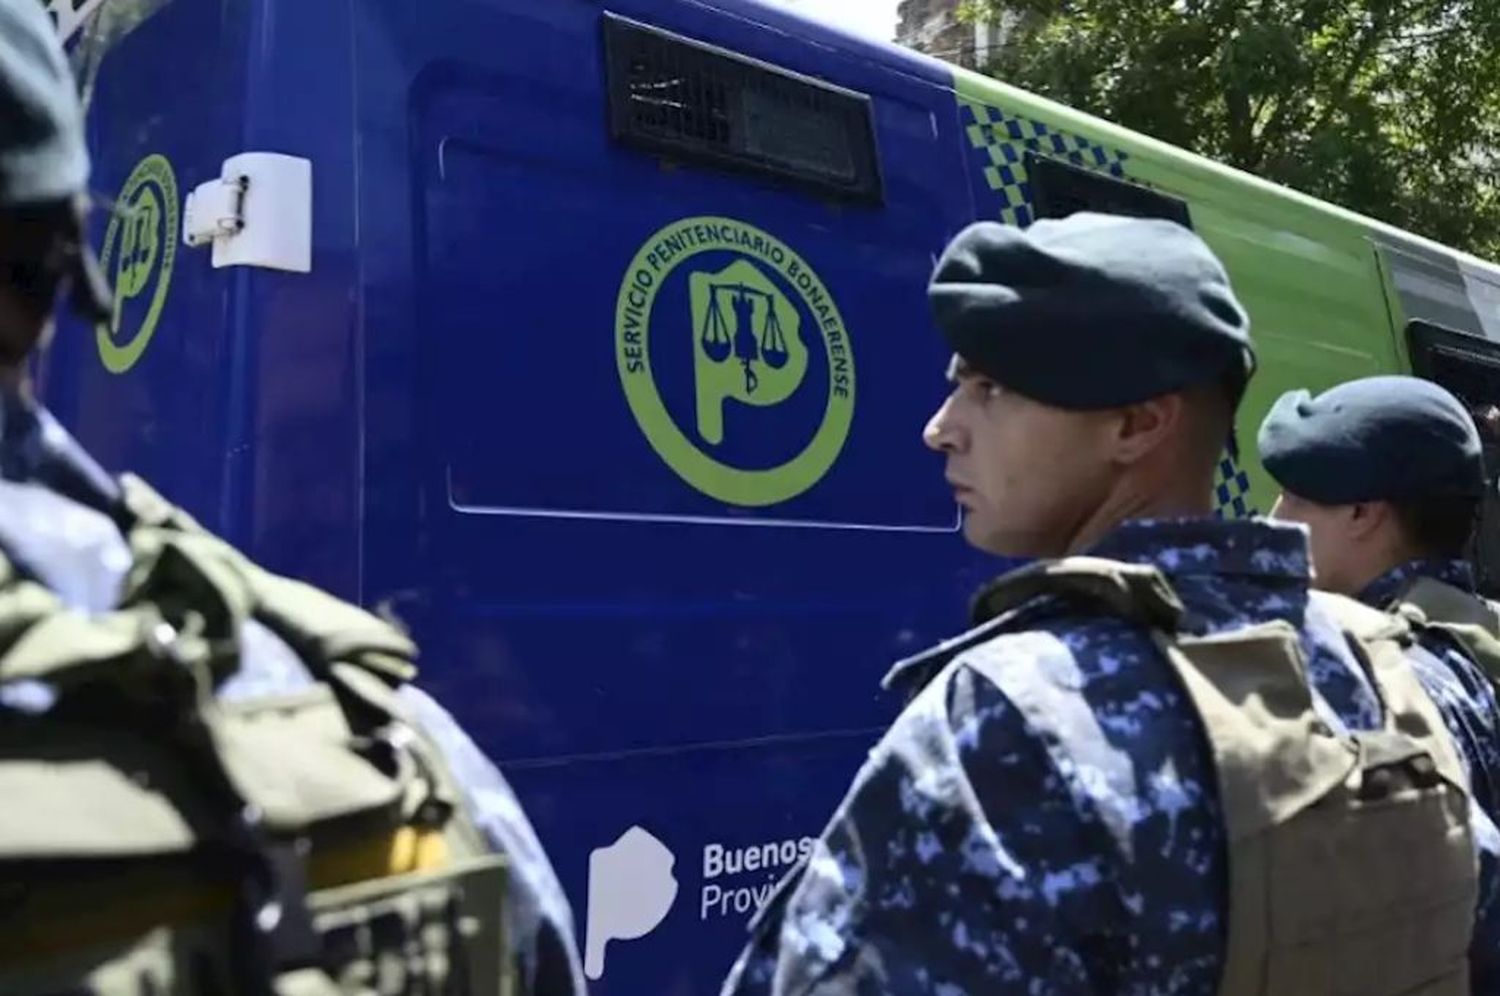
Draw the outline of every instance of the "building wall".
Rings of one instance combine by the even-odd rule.
[[[898,8],[897,42],[930,55],[970,68],[982,68],[1004,42],[1012,26],[1014,16],[1005,12],[996,23],[981,25],[966,25],[959,22],[956,11],[961,0],[902,0]]]
[[[965,65],[973,65],[975,50],[973,28],[959,23],[956,15],[959,0],[902,0],[898,8],[899,19],[897,37],[899,43],[934,56]]]

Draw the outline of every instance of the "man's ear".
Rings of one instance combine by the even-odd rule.
[[[1186,401],[1179,393],[1150,399],[1118,409],[1114,414],[1114,455],[1117,462],[1124,464],[1133,464],[1155,451],[1177,432],[1186,415]]]
[[[1392,507],[1386,502],[1358,502],[1344,508],[1346,534],[1350,539],[1363,540],[1384,528],[1394,514]]]

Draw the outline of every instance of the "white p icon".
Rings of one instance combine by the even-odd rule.
[[[647,831],[637,826],[625,832],[614,844],[591,852],[585,951],[585,973],[590,980],[599,980],[604,974],[606,945],[612,940],[633,940],[647,935],[663,921],[676,898],[679,885],[671,872],[676,859],[668,848]]]

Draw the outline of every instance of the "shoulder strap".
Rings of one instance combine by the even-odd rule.
[[[1329,614],[1342,630],[1357,640],[1371,641],[1392,640],[1402,644],[1409,643],[1411,638],[1411,627],[1406,621],[1347,597],[1327,592],[1320,591],[1315,593],[1319,606]]]
[[[1500,684],[1500,615],[1493,604],[1477,596],[1431,578],[1415,579],[1397,599],[1392,610],[1419,630],[1436,632],[1451,640],[1460,652],[1478,664],[1493,683]]]
[[[1065,603],[1079,603],[1143,625],[1174,629],[1184,607],[1163,574],[1154,567],[1080,556],[1055,560],[1038,561],[1006,573],[980,590],[971,604],[971,630],[893,665],[881,683],[885,690],[904,691],[908,698],[915,696],[953,659],[973,648],[1036,617],[1041,601],[1050,597]]]
[[[1430,622],[1474,626],[1494,635],[1500,635],[1500,618],[1493,605],[1475,595],[1430,577],[1418,577],[1397,598],[1398,605],[1410,605],[1420,609]]]
[[[1114,561],[1100,558],[1079,556],[1033,563],[1004,575],[984,588],[975,598],[971,613],[976,626],[1045,596],[1088,603],[1093,608],[1101,608],[1113,615],[1148,626],[1174,629],[1184,607],[1164,575],[1156,567]]]
[[[1428,622],[1478,627],[1491,634],[1500,635],[1500,616],[1492,604],[1476,595],[1430,577],[1418,577],[1411,582],[1396,599],[1397,606],[1411,606],[1420,610]]]
[[[1405,654],[1413,639],[1412,627],[1406,617],[1378,611],[1349,598],[1321,592],[1319,604],[1332,615],[1350,639],[1351,649],[1359,656],[1380,696],[1386,712],[1385,728],[1379,735],[1356,734],[1375,745],[1381,738],[1402,737],[1431,757],[1440,776],[1455,786],[1467,787],[1467,779],[1446,725],[1438,708],[1421,684]]]

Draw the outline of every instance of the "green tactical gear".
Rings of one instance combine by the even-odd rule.
[[[1500,612],[1494,604],[1477,595],[1429,577],[1418,577],[1399,594],[1390,608],[1418,628],[1439,632],[1454,642],[1462,652],[1480,666],[1493,683],[1500,685]]]
[[[436,749],[403,718],[396,690],[414,675],[415,646],[395,627],[313,588],[263,571],[134,478],[123,482],[133,563],[116,610],[96,617],[73,613],[0,556],[0,684],[38,683],[53,697],[45,710],[0,712],[0,991],[8,996],[160,996],[210,993],[287,996],[431,994],[510,996],[517,982],[502,917],[507,869],[466,815]],[[307,692],[233,703],[221,702],[214,690],[239,669],[240,629],[251,618],[270,629],[298,654],[316,681]]]
[[[1193,702],[1214,757],[1229,858],[1228,943],[1220,996],[1459,996],[1470,992],[1467,955],[1479,885],[1464,771],[1437,712],[1404,659],[1411,632],[1403,620],[1334,596],[1327,603],[1379,691],[1387,712],[1383,729],[1338,735],[1317,717],[1296,630],[1281,621],[1210,636],[1191,636],[1177,630],[1183,607],[1166,577],[1155,568],[1082,557],[1031,565],[996,581],[976,602],[976,615],[994,619],[1046,596],[1129,620],[1149,630]],[[1042,736],[1066,743],[1062,728],[1070,721],[1066,702],[1016,702]],[[1004,666],[981,654],[968,665],[980,671]]]

